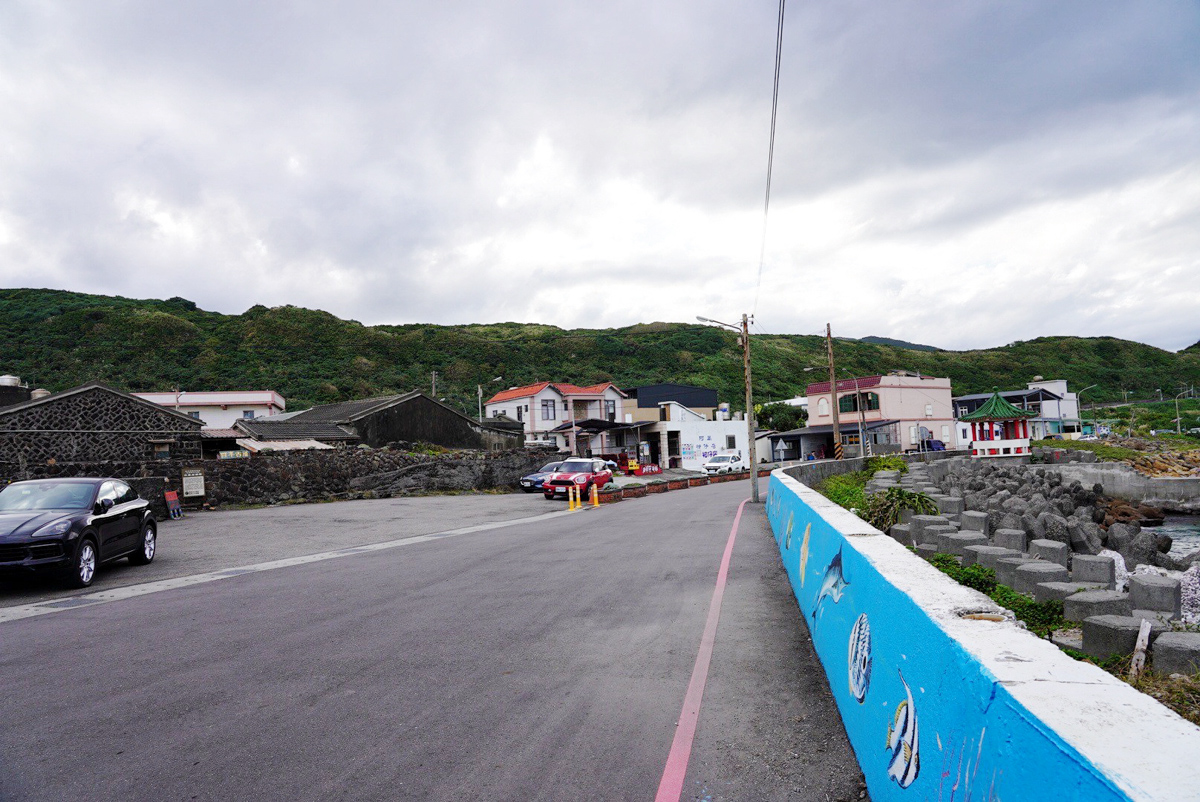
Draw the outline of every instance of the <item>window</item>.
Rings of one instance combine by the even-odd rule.
[[[925,414],[928,418],[933,416],[933,404],[926,404],[925,409]]]
[[[541,401],[542,420],[556,420],[556,405],[553,399]]]
[[[616,404],[615,400],[607,400],[604,402],[605,406],[605,412],[607,420],[611,422],[615,422],[616,414]]]
[[[919,430],[920,427],[912,426],[910,429],[910,444],[918,444],[920,435]]]
[[[818,416],[828,416],[830,413],[830,403],[828,399],[824,397],[821,397],[818,402]]]
[[[941,438],[944,442],[950,439],[950,425],[943,425],[941,428]]]
[[[154,459],[170,459],[170,445],[166,443],[152,443],[152,454]]]
[[[138,496],[135,490],[128,485],[122,482],[114,482],[114,486],[117,493],[116,503],[120,504],[136,500]]]
[[[519,405],[516,411],[516,417],[517,421],[523,421],[523,408]]]
[[[736,448],[736,437],[733,435],[726,435],[726,449],[732,449]]]
[[[568,401],[564,399],[563,404],[563,409],[564,413],[568,412],[569,408]]]
[[[200,419],[200,415],[199,411],[188,411],[188,416],[194,419],[198,420]]]
[[[103,483],[96,499],[97,505],[107,499],[116,505],[119,493],[116,488],[116,483],[112,481],[108,481]]]
[[[242,419],[255,419],[255,410],[242,410]]]
[[[859,403],[861,399],[862,410],[878,410],[880,407],[879,396],[875,393],[864,393],[862,394],[849,394],[839,398],[839,412],[850,413],[859,411]]]

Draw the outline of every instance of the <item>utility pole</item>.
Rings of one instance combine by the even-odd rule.
[[[834,457],[839,460],[843,459],[843,449],[840,438],[839,421],[839,413],[837,391],[837,383],[831,335],[831,326],[827,322],[827,347],[829,368],[832,424],[832,433],[834,445]]]
[[[752,503],[759,503],[760,499],[759,491],[757,458],[755,438],[755,417],[753,404],[750,357],[750,337],[748,325],[748,315],[742,314],[742,330],[740,338],[743,346],[746,405],[746,415],[748,434],[748,445],[751,479]]]
[[[432,375],[432,395],[435,399],[437,395],[436,382],[437,372],[433,370]]]
[[[760,502],[758,475],[751,374],[750,355],[749,317],[744,313],[740,326],[730,324],[706,317],[696,316],[699,322],[712,323],[733,330],[739,333],[738,341],[743,349],[746,407],[746,418],[749,441],[748,446],[752,485],[752,503]]]

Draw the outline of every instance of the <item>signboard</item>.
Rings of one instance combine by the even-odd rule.
[[[657,464],[643,464],[636,468],[635,474],[640,476],[643,475],[659,474],[663,471]]]
[[[182,474],[182,493],[184,498],[193,497],[201,497],[205,495],[205,488],[203,471],[200,469],[183,469]]]
[[[238,449],[240,450],[218,451],[218,459],[243,459],[250,458],[250,452],[245,449]]]
[[[175,519],[183,517],[183,513],[178,494],[174,491],[165,491],[164,496],[167,506],[170,518]]]

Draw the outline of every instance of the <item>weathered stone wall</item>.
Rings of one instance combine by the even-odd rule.
[[[142,479],[162,477],[165,489],[180,490],[182,469],[199,468],[205,472],[205,501],[212,505],[270,503],[389,496],[460,490],[515,489],[519,477],[538,469],[547,459],[546,451],[526,449],[503,451],[462,451],[436,455],[420,455],[385,449],[351,449],[320,451],[269,452],[247,459],[223,460],[120,461],[38,464],[22,472],[6,471],[0,464],[0,483],[17,479],[87,475]],[[161,488],[151,501],[162,505]],[[140,494],[151,485],[136,484]]]
[[[98,387],[60,397],[52,397],[36,405],[0,414],[0,464],[0,471],[11,471],[48,462],[91,462],[148,460],[153,458],[153,441],[169,441],[171,456],[177,459],[200,458],[200,421],[190,422],[168,411],[102,388]]]

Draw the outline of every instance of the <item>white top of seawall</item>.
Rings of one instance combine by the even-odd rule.
[[[981,593],[962,586],[888,536],[781,471],[774,474],[833,526],[848,537],[848,542],[893,586],[905,594],[989,673],[1042,726],[1078,751],[1115,785],[1135,800],[1200,800],[1200,729],[1157,701],[1097,667],[1064,655],[1054,644],[1022,629],[1008,612]],[[962,618],[963,613],[992,612],[1006,616],[1006,621],[994,621]]]

